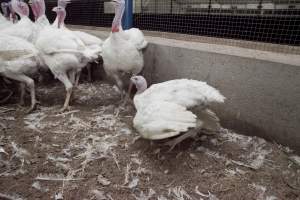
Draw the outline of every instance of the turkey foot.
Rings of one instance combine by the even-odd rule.
[[[192,129],[178,137],[175,137],[177,138],[171,140],[171,141],[166,142],[165,145],[170,146],[170,149],[167,151],[169,152],[173,150],[176,145],[180,143],[184,140],[191,137],[195,137],[198,133],[199,130],[195,129]]]
[[[37,106],[37,104],[36,102],[33,106],[32,104],[30,108],[26,110],[27,115],[28,114],[36,110]]]

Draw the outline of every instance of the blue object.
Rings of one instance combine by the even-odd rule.
[[[125,0],[125,10],[122,21],[123,27],[124,31],[125,30],[129,29],[133,27],[133,0]]]

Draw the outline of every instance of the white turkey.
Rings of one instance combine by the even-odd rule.
[[[123,31],[121,27],[121,22],[122,18],[125,8],[125,0],[113,0],[115,11],[115,16],[112,25],[112,31],[109,37],[104,42],[102,47],[103,47],[102,57],[104,62],[104,69],[107,75],[111,77],[115,80],[121,94],[121,100],[124,96],[124,85],[121,77],[125,74],[136,75],[140,73],[143,68],[144,62],[143,58],[142,49],[146,47],[147,43],[144,38],[143,34],[140,30],[136,29],[132,29],[131,31]],[[130,81],[129,94],[132,85]],[[133,35],[140,36],[135,38]]]
[[[12,36],[4,35],[0,35],[0,75],[20,82],[21,88],[21,99],[20,103],[23,104],[24,100],[25,91],[26,87],[30,90],[31,98],[31,106],[28,112],[32,111],[35,107],[37,102],[35,95],[35,87],[34,80],[30,76],[37,72],[40,65],[41,67],[41,61],[38,50],[30,43],[24,39]]]
[[[182,134],[182,135],[167,143],[172,149],[183,140],[187,138],[196,136],[198,132],[206,133],[207,134],[217,132],[220,128],[219,120],[215,113],[208,108],[210,103],[224,103],[225,98],[218,90],[208,85],[207,83],[195,80],[183,79],[172,80],[161,83],[154,84],[147,89],[147,83],[144,77],[140,76],[134,76],[130,79],[135,85],[137,89],[137,92],[134,98],[134,104],[137,111],[133,122],[134,126],[144,138],[152,140],[158,140],[173,137]],[[197,115],[190,110],[193,108],[197,109]]]
[[[81,40],[86,47],[86,48],[93,49],[97,51],[99,51],[99,57],[101,57],[101,56],[103,41],[99,38],[90,34],[80,31],[72,31],[65,27],[64,20],[60,19],[61,18],[56,18],[56,19],[52,25],[53,26],[57,28],[60,28],[70,32],[70,34],[73,34]],[[52,9],[56,12],[61,14],[62,17],[63,15],[65,19],[67,13],[65,9],[66,9],[67,4],[72,2],[69,0],[58,0],[58,6]],[[89,63],[87,64],[88,74],[88,80],[91,81],[91,63]],[[81,72],[82,71],[79,71],[76,77],[76,83],[74,84],[78,85],[79,80]],[[98,62],[98,57],[96,60],[92,60],[91,62]],[[57,24],[59,24],[58,22],[60,21],[60,25]]]
[[[36,42],[36,47],[40,50],[42,58],[53,74],[53,75],[63,83],[65,87],[67,92],[64,105],[61,111],[64,111],[69,108],[69,102],[71,97],[73,86],[75,82],[75,77],[76,73],[84,67],[89,62],[97,58],[100,51],[88,49],[78,37],[63,29],[59,29],[52,26],[45,26],[41,31]],[[65,13],[56,11],[59,22],[58,26],[60,27],[65,18]],[[60,10],[64,9],[58,6]]]
[[[19,37],[31,42],[33,41],[36,36],[36,31],[34,23],[29,19],[29,8],[27,4],[25,2],[16,0],[12,0],[11,3],[12,9],[19,15],[21,19],[15,24],[4,29],[0,31],[1,34],[7,34],[7,35]]]

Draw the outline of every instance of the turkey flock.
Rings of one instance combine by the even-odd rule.
[[[77,86],[81,71],[85,67],[90,68],[90,64],[102,58],[105,73],[114,80],[121,94],[121,101],[126,102],[134,84],[138,90],[134,98],[134,104],[137,111],[133,121],[134,128],[145,138],[152,140],[158,140],[181,135],[168,143],[172,148],[187,137],[193,137],[200,131],[208,134],[218,132],[220,128],[219,119],[208,107],[211,102],[223,103],[225,98],[219,91],[203,82],[194,80],[183,79],[173,80],[153,85],[147,89],[147,83],[144,77],[137,75],[142,71],[144,63],[142,50],[146,48],[148,44],[142,32],[136,28],[123,31],[121,22],[125,7],[125,0],[112,0],[115,11],[115,16],[112,23],[111,33],[107,39],[103,41],[95,36],[79,31],[69,30],[64,23],[67,13],[65,9],[70,0],[58,0],[57,6],[51,10],[56,13],[56,20],[51,24],[45,14],[45,0],[33,0],[29,2],[34,18],[34,22],[29,18],[30,8],[23,0],[12,0],[10,3],[1,3],[3,16],[0,12],[0,75],[5,79],[9,79],[20,83],[21,93],[20,103],[23,104],[26,90],[30,90],[31,100],[30,112],[36,108],[37,103],[35,91],[35,83],[31,76],[40,72],[50,70],[55,78],[64,84],[66,91],[65,101],[60,112],[68,110],[73,88]],[[128,93],[126,94],[122,77],[127,74],[131,76]],[[193,108],[197,108],[197,115],[192,112]],[[21,18],[17,21],[16,13]]]

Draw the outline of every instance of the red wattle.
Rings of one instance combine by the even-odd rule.
[[[112,27],[112,31],[113,33],[118,32],[119,32],[119,28],[117,26],[113,26],[115,27]]]

